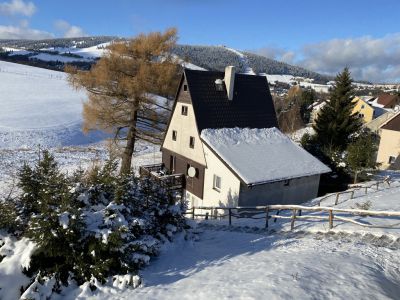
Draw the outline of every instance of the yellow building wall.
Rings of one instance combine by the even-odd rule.
[[[386,129],[382,129],[380,136],[380,142],[377,157],[377,163],[381,163],[380,169],[385,169],[390,167],[389,160],[392,155],[396,159],[400,152],[400,132]]]
[[[364,123],[368,123],[372,121],[374,117],[374,110],[371,106],[366,103],[361,99],[357,97],[356,96],[353,100],[353,102],[356,102],[356,104],[352,112],[354,114],[360,114],[363,116],[362,118],[364,122]]]

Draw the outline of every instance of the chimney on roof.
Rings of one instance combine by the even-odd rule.
[[[225,69],[225,74],[224,79],[227,92],[228,99],[231,100],[233,99],[234,86],[235,74],[235,67],[233,66],[227,66]]]

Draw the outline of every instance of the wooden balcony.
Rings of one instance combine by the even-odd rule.
[[[179,190],[185,188],[185,174],[170,174],[163,164],[154,164],[152,165],[148,165],[140,166],[139,173],[141,177],[150,177],[160,183],[160,185],[170,190]]]

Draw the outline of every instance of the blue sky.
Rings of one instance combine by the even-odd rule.
[[[384,77],[390,81],[400,77],[399,62],[395,55],[400,54],[399,43],[400,22],[397,17],[400,10],[400,1],[383,0],[379,1],[344,1],[288,0],[284,1],[248,0],[116,0],[112,1],[94,0],[0,0],[0,38],[35,38],[86,35],[114,35],[128,37],[138,33],[160,30],[173,26],[179,29],[179,42],[187,44],[216,45],[223,44],[237,49],[250,50],[291,63],[298,64],[325,73],[334,73],[345,65],[350,65],[357,77],[378,79]],[[391,64],[392,56],[396,64]],[[377,53],[374,44],[381,52]],[[391,49],[385,50],[385,44]],[[377,69],[382,74],[376,75]]]

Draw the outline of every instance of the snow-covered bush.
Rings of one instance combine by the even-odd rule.
[[[29,267],[23,272],[32,279],[31,285],[24,287],[26,298],[34,298],[41,293],[40,288],[57,292],[73,281],[80,285],[86,282],[93,290],[96,284],[104,284],[108,278],[131,278],[126,286],[137,286],[140,281],[137,277],[139,268],[149,263],[150,258],[158,254],[160,245],[164,241],[172,238],[174,232],[178,231],[184,226],[183,207],[179,204],[175,204],[176,198],[156,182],[148,178],[140,179],[131,174],[123,177],[116,175],[117,164],[115,160],[109,160],[101,167],[95,167],[87,172],[79,171],[69,177],[60,172],[52,155],[45,151],[42,159],[33,167],[26,165],[19,171],[19,186],[22,195],[15,201],[16,211],[23,223],[22,228],[23,235],[35,242],[36,248],[32,255]]]

